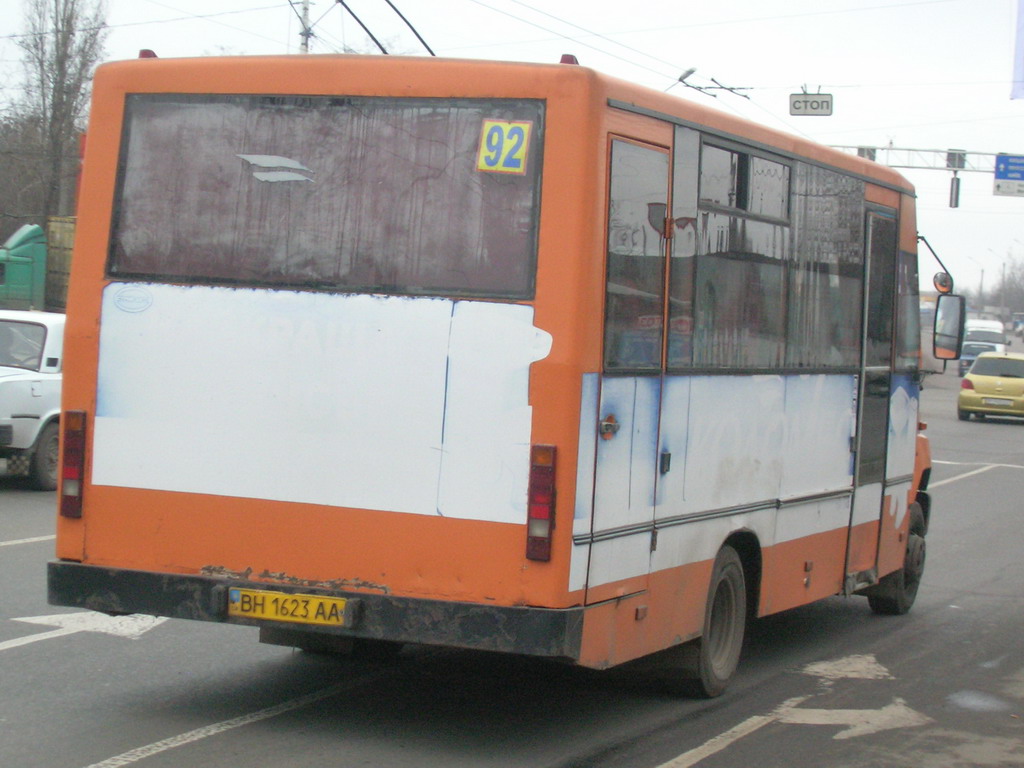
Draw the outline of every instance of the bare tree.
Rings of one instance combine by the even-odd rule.
[[[1007,313],[1024,312],[1024,263],[1009,253],[1003,263],[1000,281],[989,295],[988,303],[997,303],[1003,307]]]
[[[27,115],[20,107],[9,106],[0,113],[0,242],[4,242],[12,232],[24,223],[41,223],[42,188],[40,184],[40,169],[44,163],[40,148],[38,122]]]
[[[107,30],[105,0],[24,0],[25,34],[18,40],[25,56],[25,100],[22,110],[24,123],[36,125],[35,154],[39,157],[37,181],[41,195],[39,214],[41,218],[71,212],[73,191],[77,168],[78,134],[83,127],[89,100],[93,70],[103,56]]]

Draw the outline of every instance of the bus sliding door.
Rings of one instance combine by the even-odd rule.
[[[897,225],[895,210],[879,208],[868,211],[866,223],[866,272],[864,306],[864,372],[860,382],[854,495],[846,569],[849,588],[856,588],[873,582],[877,577],[877,564],[882,517],[886,514],[885,490],[891,385],[893,374],[893,319],[896,291]]]
[[[662,377],[664,279],[666,248],[664,233],[669,190],[669,155],[666,150],[630,140],[614,139],[611,147],[605,331],[604,373],[600,387],[597,442],[587,599],[588,604],[645,589],[650,565],[658,459],[657,450]]]

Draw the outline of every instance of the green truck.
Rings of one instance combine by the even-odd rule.
[[[47,221],[46,229],[38,225],[24,225],[12,234],[0,248],[0,473],[28,476],[31,487],[52,491],[56,486],[57,453],[61,390],[62,346],[68,275],[75,224],[74,217],[53,217]]]
[[[74,217],[50,217],[45,230],[37,224],[26,224],[13,233],[0,248],[0,309],[33,309],[63,312],[66,304],[67,282],[75,223]]]

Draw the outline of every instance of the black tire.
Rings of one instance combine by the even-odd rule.
[[[692,692],[700,697],[711,698],[721,695],[726,689],[738,665],[743,643],[747,613],[747,601],[743,565],[737,552],[730,546],[724,546],[718,553],[713,567],[706,605],[702,637],[689,644],[684,662],[684,674],[693,683]]]
[[[970,418],[970,413],[966,411],[958,409],[957,414],[959,420],[964,421],[968,421]]]
[[[402,651],[404,644],[400,642],[362,638],[356,638],[351,649],[351,656],[358,659],[377,662],[388,662],[394,660]]]
[[[903,568],[888,575],[866,593],[870,608],[878,615],[904,615],[913,607],[919,589],[925,566],[926,552],[925,540],[926,528],[925,519],[921,507],[915,501],[909,508],[910,519],[905,560]]]
[[[53,491],[57,488],[59,453],[59,431],[57,422],[51,422],[44,427],[39,436],[31,460],[29,480],[32,487],[38,490],[47,491]]]
[[[362,638],[356,638],[275,627],[260,627],[259,643],[295,648],[306,653],[327,655],[346,656],[367,661],[383,662],[396,658],[405,645],[400,642]]]

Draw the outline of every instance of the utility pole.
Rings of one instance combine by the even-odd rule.
[[[1005,291],[1006,283],[1006,264],[1005,260],[1002,264],[1002,274],[1000,286],[1000,320],[1005,323],[1009,319],[1009,314],[1007,311]]]
[[[312,31],[310,27],[309,18],[309,10],[310,0],[302,0],[302,10],[300,19],[301,27],[300,33],[301,41],[300,50],[302,54],[309,54],[309,40],[312,35]]]

